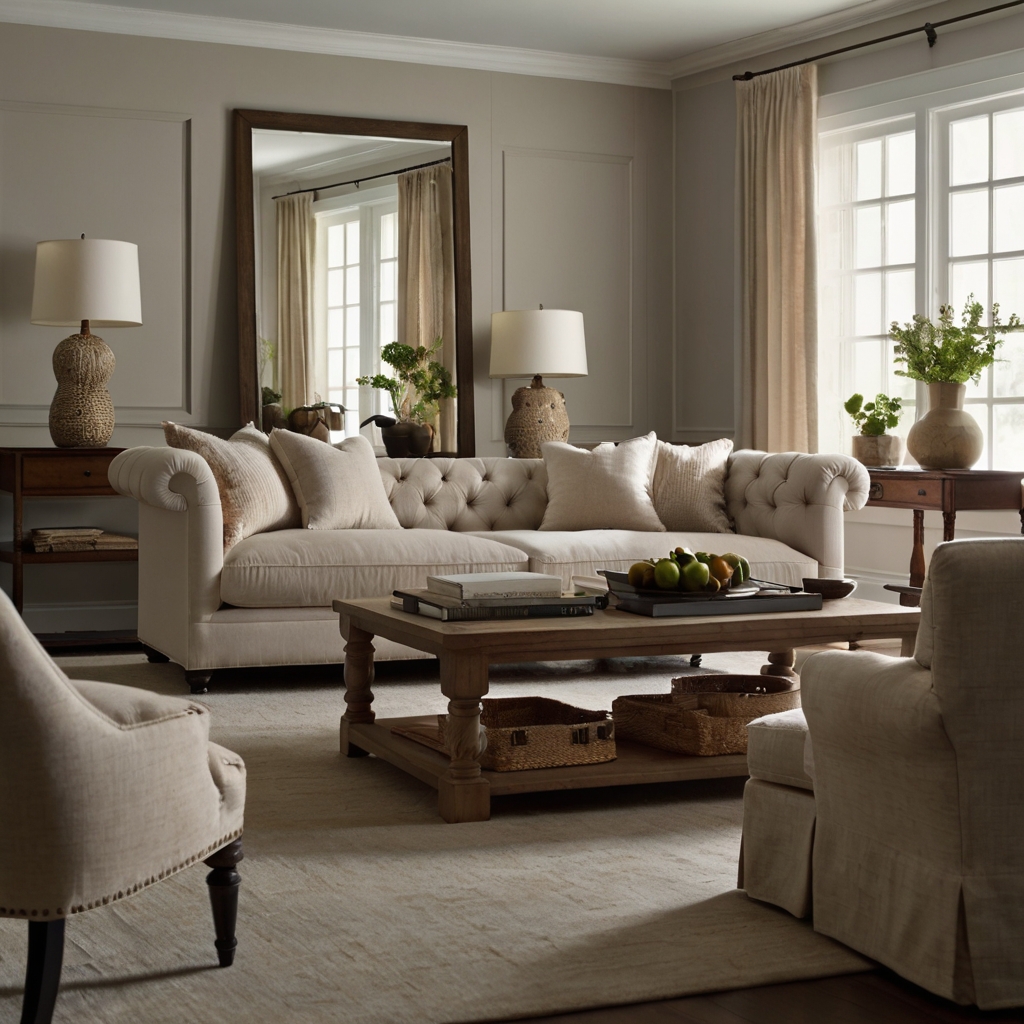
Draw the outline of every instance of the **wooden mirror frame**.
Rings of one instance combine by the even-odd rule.
[[[365,135],[451,143],[452,152],[454,260],[456,300],[457,441],[459,457],[472,457],[475,453],[475,440],[469,195],[468,126],[395,121],[326,115],[235,109],[233,118],[235,191],[240,423],[261,422],[262,408],[256,323],[255,230],[252,161],[252,129],[262,129],[344,135]]]

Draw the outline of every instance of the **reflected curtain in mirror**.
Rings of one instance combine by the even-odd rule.
[[[455,332],[455,278],[452,191],[452,170],[450,164],[441,164],[398,174],[398,227],[399,231],[398,300],[398,339],[413,347],[430,348],[439,337],[444,340],[435,358],[451,372],[453,381],[457,384]],[[443,399],[434,428],[434,450],[453,451],[457,448],[455,399]]]
[[[315,360],[313,330],[313,300],[316,232],[312,209],[312,192],[276,198],[278,272],[277,276],[279,369],[283,404],[287,410],[315,403]]]

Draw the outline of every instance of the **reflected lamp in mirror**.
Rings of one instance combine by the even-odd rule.
[[[490,378],[533,378],[531,385],[517,389],[512,398],[513,410],[505,425],[504,438],[510,454],[516,458],[541,458],[540,445],[547,441],[568,441],[570,426],[563,393],[544,385],[543,377],[580,377],[588,373],[582,312],[541,308],[537,310],[504,311],[492,314]]]
[[[104,239],[80,238],[37,242],[31,323],[44,326],[79,327],[79,332],[60,341],[52,356],[57,389],[49,411],[49,431],[54,444],[59,447],[102,447],[108,444],[114,428],[114,408],[106,386],[115,368],[115,357],[103,339],[91,333],[91,327],[129,327],[142,325],[138,247],[133,243]]]

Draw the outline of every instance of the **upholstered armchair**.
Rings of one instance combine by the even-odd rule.
[[[236,943],[234,935],[245,789],[245,768],[239,756],[208,741],[209,713],[202,705],[124,686],[68,679],[33,637],[6,596],[0,592],[0,828],[0,916],[26,919],[30,933],[22,1024],[43,1024],[51,1019],[59,985],[66,918],[130,896],[202,859],[213,869],[208,876],[220,966],[232,964]]]
[[[761,755],[745,795],[743,885],[752,895],[799,913],[810,910],[815,929],[892,968],[902,976],[943,997],[989,1009],[1024,1005],[1024,688],[1020,635],[1024,621],[1024,539],[958,540],[937,547],[922,594],[922,620],[913,658],[892,658],[869,652],[824,652],[809,659],[802,672],[802,704],[806,722],[807,750],[796,721],[757,742]],[[751,724],[751,735],[766,728],[767,719]]]

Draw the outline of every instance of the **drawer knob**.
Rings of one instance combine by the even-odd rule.
[[[918,491],[918,495],[921,496],[926,496],[927,492],[926,489],[919,489]]]
[[[85,469],[84,474],[87,478],[91,476],[91,470],[86,470]],[[924,492],[919,492],[922,493]]]
[[[872,482],[869,488],[869,500],[880,500],[883,495],[883,484],[876,482]]]

